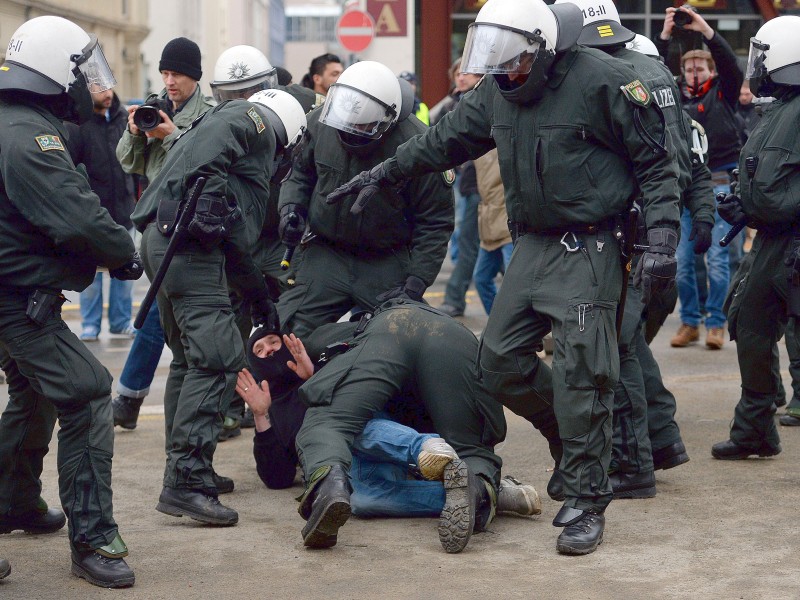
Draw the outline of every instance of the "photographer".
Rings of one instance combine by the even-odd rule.
[[[159,64],[159,68],[165,87],[160,93],[150,95],[142,106],[153,105],[156,100],[166,101],[171,108],[172,116],[160,108],[161,123],[151,130],[143,131],[136,124],[134,115],[140,107],[136,106],[129,107],[128,128],[116,148],[116,156],[125,172],[145,175],[151,182],[162,168],[168,151],[183,129],[187,128],[196,118],[214,106],[214,102],[201,93],[198,82],[202,75],[200,50],[196,43],[186,38],[172,39],[164,48]]]
[[[711,171],[715,194],[721,191],[728,192],[730,188],[729,170],[735,168],[741,146],[735,113],[743,77],[731,46],[707,24],[702,16],[686,5],[677,9],[667,8],[663,29],[655,42],[661,56],[666,58],[671,40],[688,32],[699,32],[710,51],[692,50],[681,56],[681,88],[684,107],[691,117],[703,126],[708,138],[708,166]],[[701,317],[694,261],[694,241],[690,239],[692,227],[690,214],[684,209],[681,220],[681,238],[677,252],[678,265],[677,282],[680,300],[681,327],[671,341],[672,347],[684,347],[698,340]],[[705,344],[710,349],[720,349],[724,342],[725,315],[722,308],[730,277],[729,250],[719,246],[719,241],[730,228],[717,214],[712,232],[712,243],[706,255],[709,291],[705,305],[707,337]]]

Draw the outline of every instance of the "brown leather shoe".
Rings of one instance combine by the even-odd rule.
[[[685,347],[690,344],[699,340],[699,332],[698,327],[689,325],[682,323],[676,334],[672,338],[670,343],[672,347]]]
[[[719,327],[717,328],[709,328],[707,332],[706,347],[712,350],[718,350],[722,348],[724,343],[724,327]]]

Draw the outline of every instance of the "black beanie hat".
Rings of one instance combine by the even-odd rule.
[[[159,64],[159,71],[167,70],[183,74],[188,76],[196,81],[200,80],[202,76],[201,55],[199,47],[196,43],[184,37],[180,37],[172,40],[164,47]]]

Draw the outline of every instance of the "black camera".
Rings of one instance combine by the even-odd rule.
[[[142,131],[149,131],[155,129],[163,120],[159,112],[160,110],[165,112],[171,118],[173,117],[172,104],[168,99],[156,98],[141,105],[134,113],[133,120],[136,127]]]
[[[696,12],[693,6],[687,5],[683,5],[679,8],[678,8],[674,14],[674,23],[675,27],[679,29],[683,29],[693,21],[693,17],[689,14],[689,11]]]

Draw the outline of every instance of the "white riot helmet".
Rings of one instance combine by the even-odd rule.
[[[9,43],[4,64],[0,68],[0,89],[21,90],[43,95],[73,94],[72,89],[74,83],[79,89],[74,90],[76,94],[81,94],[85,88],[92,92],[100,92],[111,88],[117,84],[94,34],[88,34],[75,24],[63,18],[52,16],[42,16],[27,21],[16,30]]]
[[[247,98],[259,91],[277,87],[277,71],[262,52],[254,47],[246,45],[240,45],[229,48],[221,54],[216,62],[214,70],[214,80],[210,84],[214,98],[219,102],[239,98]]]
[[[274,130],[278,144],[273,163],[271,180],[273,184],[279,185],[289,177],[294,159],[302,150],[306,139],[305,134],[307,127],[306,115],[300,103],[293,96],[282,90],[271,89],[260,91],[248,98],[249,102],[256,104],[263,109],[262,112]]]
[[[380,63],[372,61],[363,61],[354,64],[347,68],[330,88],[320,118],[321,122],[343,132],[371,140],[379,139],[398,119],[402,104],[402,94],[398,79],[388,67]]]
[[[583,18],[583,28],[577,43],[585,46],[594,47],[600,47],[620,45],[634,39],[635,33],[621,25],[619,14],[613,0],[556,0],[555,4],[562,4],[568,2],[575,4],[581,11]]]
[[[800,16],[780,16],[765,23],[751,40],[747,70],[745,78],[750,80],[751,91],[758,96],[770,96],[774,90],[774,84],[800,86]]]
[[[565,51],[575,44],[580,34],[584,22],[579,8],[570,3],[548,6],[541,0],[488,0],[479,12],[475,22],[470,25],[461,62],[461,72],[494,75],[503,96],[511,102],[526,104],[537,100],[540,95],[556,53]],[[520,85],[509,81],[507,74],[530,75],[524,83]]]
[[[626,43],[626,48],[651,57],[656,59],[660,59],[660,55],[656,46],[649,38],[637,33],[634,39]]]
[[[307,127],[306,115],[300,103],[288,93],[282,90],[271,89],[260,91],[248,98],[249,102],[257,104],[267,109],[264,113],[274,130],[279,144],[285,148],[292,148],[303,136]]]

